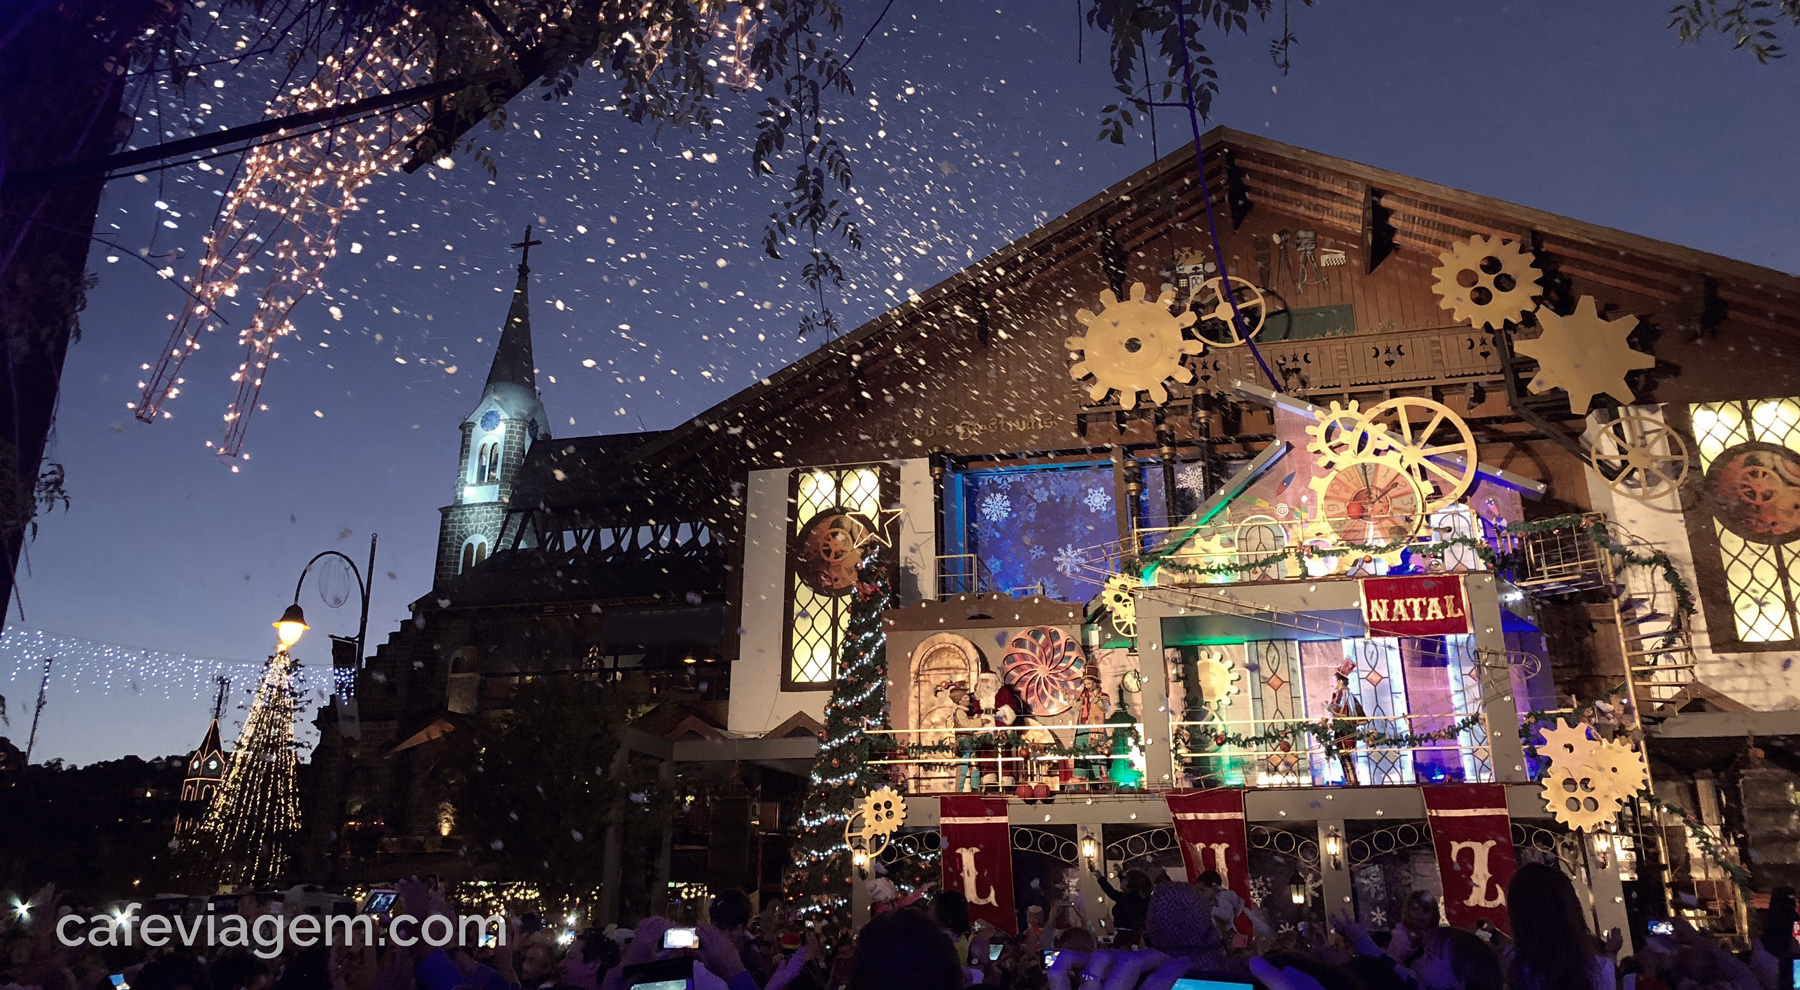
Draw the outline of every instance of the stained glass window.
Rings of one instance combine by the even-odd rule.
[[[787,638],[788,655],[784,669],[784,687],[829,689],[835,677],[836,665],[849,618],[850,596],[861,555],[860,545],[868,527],[877,523],[883,505],[893,501],[891,492],[884,492],[887,469],[881,466],[802,469],[793,476],[788,579]]]
[[[1701,470],[1707,472],[1708,523],[1716,537],[1737,640],[1744,643],[1786,643],[1800,638],[1796,617],[1796,593],[1800,586],[1800,520],[1800,398],[1709,403],[1695,406],[1690,410]]]

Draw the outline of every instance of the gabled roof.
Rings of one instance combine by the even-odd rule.
[[[1220,225],[1232,222],[1233,212],[1260,204],[1361,239],[1377,259],[1397,247],[1434,254],[1473,234],[1552,241],[1559,272],[1649,295],[1692,312],[1695,331],[1728,309],[1732,319],[1762,330],[1800,336],[1800,278],[1768,268],[1589,223],[1319,153],[1220,126],[1202,137],[1207,184]],[[973,323],[965,305],[1065,264],[1092,249],[1095,236],[1105,230],[1127,251],[1167,231],[1171,224],[1203,217],[1192,145],[1187,145],[917,296],[652,440],[641,449],[640,460],[672,462],[711,446],[746,422],[761,422],[844,385],[847,370],[888,351],[898,351],[942,320]]]
[[[187,779],[222,779],[224,775],[225,754],[223,750],[218,719],[214,717],[201,744],[189,757]],[[217,756],[220,761],[220,769],[215,773],[203,773],[194,769],[196,762],[202,762],[209,756]]]

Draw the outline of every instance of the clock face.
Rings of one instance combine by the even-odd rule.
[[[1388,543],[1416,534],[1423,514],[1423,498],[1418,483],[1408,474],[1381,462],[1361,461],[1348,464],[1334,471],[1326,481],[1320,499],[1321,510],[1327,524],[1341,540],[1351,543]]]
[[[485,431],[491,432],[499,427],[501,420],[499,413],[495,410],[491,409],[483,414],[479,422],[480,427]]]

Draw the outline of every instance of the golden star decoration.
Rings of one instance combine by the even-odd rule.
[[[1585,413],[1596,395],[1604,393],[1629,406],[1636,399],[1625,380],[1627,372],[1654,367],[1655,357],[1632,348],[1627,338],[1639,321],[1633,314],[1607,321],[1598,314],[1595,297],[1581,296],[1573,313],[1565,317],[1544,308],[1535,315],[1543,329],[1539,338],[1515,341],[1516,352],[1537,359],[1540,369],[1528,386],[1534,394],[1561,387],[1568,395],[1572,412]]]

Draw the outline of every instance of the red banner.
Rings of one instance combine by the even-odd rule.
[[[1166,797],[1189,882],[1196,882],[1201,873],[1211,869],[1219,873],[1224,887],[1233,891],[1248,904],[1250,897],[1247,837],[1242,789],[1222,788],[1196,792],[1167,792]]]
[[[1444,893],[1443,903],[1448,925],[1470,929],[1481,918],[1510,934],[1505,895],[1515,870],[1516,862],[1504,784],[1473,784],[1465,785],[1436,785],[1421,787]]]
[[[959,891],[967,898],[971,919],[982,920],[1008,933],[1016,933],[1018,925],[1014,904],[1011,847],[1007,799],[972,795],[945,795],[940,798],[942,889]]]
[[[1471,631],[1466,594],[1462,575],[1424,575],[1416,576],[1366,578],[1361,581],[1362,609],[1368,636],[1373,637],[1416,637],[1467,634]]]

